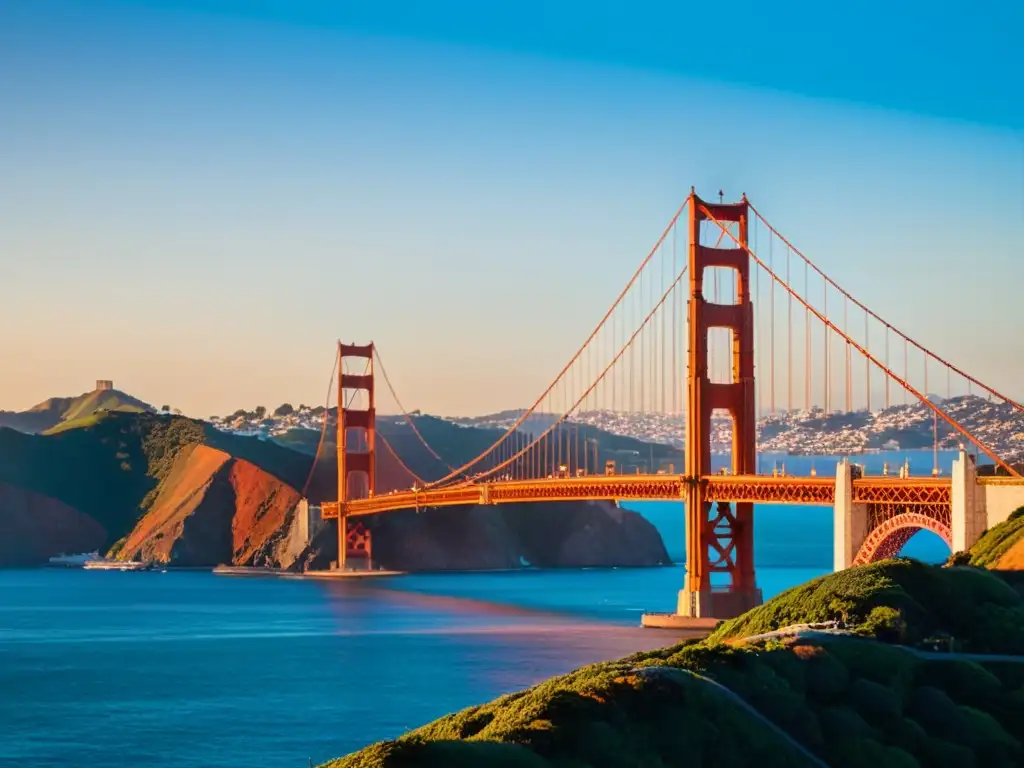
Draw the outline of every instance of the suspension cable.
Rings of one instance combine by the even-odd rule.
[[[545,400],[562,378],[587,348],[619,306],[659,248],[673,230],[678,220],[688,205],[690,198],[688,197],[678,209],[655,244],[616,299],[581,346],[550,384],[535,401],[507,430],[494,444],[480,454],[446,476],[430,483],[426,487],[434,487],[444,483],[461,474],[487,456],[513,434]]]
[[[418,439],[433,457],[445,465],[450,472],[456,469],[443,459],[423,436],[417,427],[412,416],[403,406],[389,378],[379,353],[374,345],[373,353],[382,376],[392,396],[402,413],[406,422]]]
[[[477,479],[489,476],[513,461],[529,450],[531,446],[538,443],[565,421],[575,410],[594,390],[628,350],[636,339],[673,293],[687,272],[688,265],[684,265],[674,281],[664,293],[658,302],[651,310],[614,357],[605,367],[593,383],[588,388],[563,414],[529,445],[525,447],[517,454],[511,457],[504,462],[479,475]]]
[[[738,247],[744,249],[750,257],[791,295],[811,311],[817,318],[834,331],[848,343],[909,392],[979,448],[997,464],[1006,470],[1011,476],[1020,477],[1019,473],[999,457],[984,443],[969,432],[953,418],[938,408],[907,381],[901,379],[893,372],[883,367],[881,363],[863,347],[846,335],[833,323],[805,300],[783,281],[761,261],[759,257],[730,233],[730,237],[736,242]],[[720,228],[725,228],[705,206],[701,206],[702,212]],[[909,341],[909,337],[903,337]]]
[[[327,390],[325,410],[323,416],[319,439],[312,463],[301,493],[301,498],[308,498],[307,494],[320,458],[327,432],[329,409],[339,363],[340,363],[340,350],[338,350],[335,355],[332,369]]]
[[[749,207],[761,221],[829,284],[837,290],[846,298],[873,318],[930,357],[996,397],[1010,404],[1017,410],[1024,410],[1024,406],[993,389],[928,349],[888,322],[850,294],[823,271],[797,248],[769,222],[764,217],[754,205],[748,203]]]

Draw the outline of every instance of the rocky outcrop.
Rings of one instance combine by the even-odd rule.
[[[121,559],[157,562],[181,566],[210,566],[228,564],[247,566],[290,567],[303,549],[294,542],[294,511],[300,495],[291,487],[252,464],[205,445],[189,445],[180,452],[171,471],[162,482],[150,509],[125,540],[116,556]]]
[[[82,553],[96,550],[104,545],[107,535],[103,527],[92,518],[55,499],[15,486],[0,484],[0,566],[32,566],[46,563],[49,557],[61,554]]]
[[[146,515],[141,519],[117,551],[117,558],[182,566],[213,566],[221,564],[292,569],[325,568],[337,557],[335,526],[328,524],[309,543],[297,512],[300,496],[295,489],[251,463],[206,445],[194,444],[182,448],[160,485]],[[515,569],[520,567],[645,566],[671,562],[656,528],[639,515],[606,502],[570,502],[451,508],[387,513],[365,520],[373,532],[373,564],[389,569],[422,571]]]
[[[387,513],[365,520],[373,533],[373,565],[387,569],[418,571],[516,569],[524,567],[651,566],[671,563],[658,530],[639,514],[622,509],[609,502],[579,502],[520,504],[480,507],[456,507]],[[333,523],[320,532],[297,564],[313,569],[327,568],[337,552]]]

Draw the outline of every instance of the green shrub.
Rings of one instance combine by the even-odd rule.
[[[938,738],[950,738],[962,743],[966,727],[964,715],[955,703],[943,690],[930,686],[920,686],[913,691],[908,707],[908,714],[916,720],[931,737]]]
[[[889,722],[902,720],[903,711],[903,705],[900,695],[890,688],[870,680],[861,678],[854,681],[850,687],[848,694],[848,702],[864,720],[875,727],[884,728]]]
[[[858,629],[860,633],[875,637],[883,642],[896,643],[903,643],[907,636],[907,624],[899,610],[888,606],[875,606]]]
[[[919,762],[928,768],[988,768],[977,761],[973,752],[967,747],[935,736],[924,743],[922,750],[919,754]]]
[[[785,592],[761,606],[725,623],[712,634],[712,639],[721,641],[764,633],[795,624],[830,620],[842,615],[850,627],[862,634],[887,641],[916,645],[933,636],[944,633],[956,639],[965,652],[1024,653],[1024,600],[1018,592],[998,576],[979,568],[940,568],[909,560],[889,560],[824,576]]]
[[[990,672],[975,662],[956,659],[921,662],[915,666],[914,677],[915,683],[920,686],[930,686],[941,689],[949,695],[953,701],[962,704],[981,705],[998,697],[1002,691],[1000,680]]]

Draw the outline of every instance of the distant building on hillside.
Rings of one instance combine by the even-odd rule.
[[[96,391],[108,391],[114,389],[114,385],[112,380],[96,380]]]

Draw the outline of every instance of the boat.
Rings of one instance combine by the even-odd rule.
[[[151,569],[151,564],[143,562],[125,561],[115,561],[100,559],[87,561],[83,567],[87,570],[106,570],[129,571],[142,571]]]
[[[150,563],[110,560],[106,559],[97,552],[66,555],[62,554],[49,558],[48,563],[50,567],[80,568],[88,570],[106,570],[135,571],[148,570],[152,567]]]

